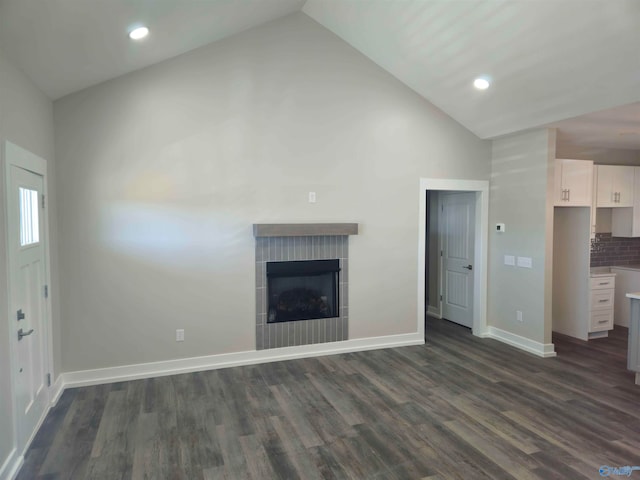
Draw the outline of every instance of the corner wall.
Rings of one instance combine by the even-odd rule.
[[[553,171],[555,155],[555,130],[544,129],[505,137],[492,142],[492,166],[489,217],[490,242],[489,247],[488,325],[510,335],[517,335],[546,346],[551,343],[551,306],[553,227]],[[531,269],[504,265],[504,255],[531,257],[533,265]],[[495,233],[495,223],[506,223],[506,233]],[[517,310],[523,311],[523,322],[516,321]]]
[[[61,269],[63,284],[63,367],[66,372],[244,351],[255,350],[255,245],[251,227],[253,223],[358,222],[361,233],[349,240],[349,339],[359,339],[417,332],[417,300],[419,196],[419,178],[489,179],[490,142],[479,139],[305,14],[297,13],[157,65],[55,101],[57,172],[60,195]],[[175,329],[185,328],[185,342],[175,342]],[[308,191],[317,193],[317,203],[308,203]]]
[[[55,226],[55,191],[53,179],[54,142],[53,133],[53,113],[52,102],[33,85],[0,51],[0,146],[6,140],[16,144],[47,160],[49,165],[49,211],[51,232],[52,282],[56,284],[57,266]],[[14,419],[11,393],[10,340],[16,331],[8,315],[8,275],[6,235],[5,186],[5,163],[0,161],[0,400],[0,468],[10,456],[14,447],[13,442]],[[51,288],[51,298],[54,320],[54,367],[60,363],[59,335],[57,333],[59,322],[57,289]],[[0,478],[7,473],[0,471]]]

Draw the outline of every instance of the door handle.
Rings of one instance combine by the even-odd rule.
[[[34,329],[32,329],[27,332],[23,332],[23,330],[22,328],[18,330],[18,338],[19,342],[23,337],[31,335],[34,331]]]
[[[23,320],[25,317],[25,315],[21,308],[17,312],[17,321]]]
[[[466,266],[461,267],[465,269],[471,270],[473,269],[472,265],[468,265]]]

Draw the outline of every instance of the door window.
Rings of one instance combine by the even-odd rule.
[[[39,242],[39,225],[38,202],[38,191],[20,187],[19,190],[20,216],[20,242],[21,246],[28,246]]]

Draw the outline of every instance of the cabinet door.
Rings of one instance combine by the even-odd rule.
[[[597,175],[597,207],[629,207],[633,206],[634,188],[634,167],[624,166],[596,165]]]
[[[584,160],[557,159],[555,166],[556,170],[555,175],[555,206],[591,206],[592,198],[593,162]]]
[[[618,208],[612,211],[612,234],[616,237],[640,237],[640,167],[632,167],[634,171],[634,187],[633,206],[630,208]]]
[[[597,177],[597,182],[596,201],[597,207],[612,207],[616,206],[613,183],[614,183],[615,167],[606,165],[596,165],[595,169]]]
[[[614,178],[614,190],[617,194],[617,207],[632,207],[634,202],[634,167],[626,166],[616,167]]]

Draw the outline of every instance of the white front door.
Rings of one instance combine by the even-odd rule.
[[[442,263],[442,317],[470,328],[473,324],[474,260],[475,238],[475,193],[442,193],[441,198],[441,241]]]
[[[14,396],[17,427],[16,445],[18,452],[23,453],[47,411],[49,400],[47,380],[48,368],[48,316],[45,291],[47,266],[46,259],[46,242],[43,199],[44,177],[16,165],[24,151],[14,146],[6,149],[7,175],[7,196],[9,267],[9,314]]]

